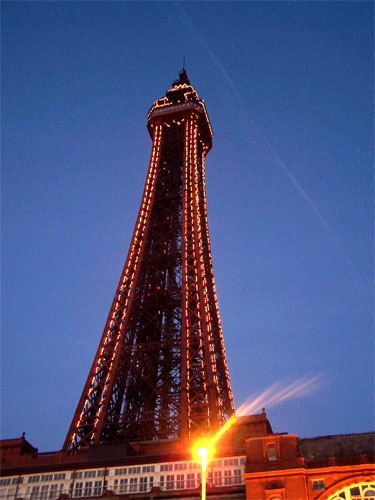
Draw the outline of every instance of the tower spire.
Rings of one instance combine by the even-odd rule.
[[[132,441],[140,440],[187,439],[216,432],[234,412],[234,408],[215,287],[207,219],[205,184],[205,158],[212,145],[212,130],[204,103],[190,84],[184,68],[179,78],[161,99],[155,101],[148,114],[148,129],[153,142],[144,192],[128,254],[98,348],[63,448],[72,451],[84,446],[121,440]]]

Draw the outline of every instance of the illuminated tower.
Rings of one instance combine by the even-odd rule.
[[[100,343],[64,444],[64,449],[73,451],[80,447],[123,440],[127,441],[190,438],[214,433],[233,414],[234,409],[214,280],[207,219],[205,184],[205,158],[212,145],[212,131],[205,105],[189,82],[186,71],[182,70],[165,97],[155,101],[148,114],[148,129],[153,142],[150,162],[142,200],[127,259],[117,288]]]

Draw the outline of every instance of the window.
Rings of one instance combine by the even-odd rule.
[[[8,489],[2,490],[3,496],[4,498],[9,500],[13,500],[13,499],[15,495],[16,490],[14,488],[10,488]]]
[[[166,478],[166,489],[170,490],[174,489],[174,475],[167,475]]]
[[[120,483],[119,492],[122,493],[127,493],[128,487],[128,479],[126,478],[122,479],[121,478]]]
[[[42,475],[41,477],[41,481],[43,482],[52,481],[53,477],[53,475],[51,474],[45,474],[47,475]]]
[[[29,483],[38,482],[40,481],[40,476],[38,475],[36,476],[30,476],[28,480]],[[9,482],[8,484],[10,484]],[[10,482],[10,479],[9,480]]]
[[[267,457],[268,461],[275,461],[277,460],[276,445],[274,444],[269,444],[267,447]]]
[[[147,477],[141,477],[140,480],[140,486],[139,490],[140,492],[144,492],[147,491]]]
[[[83,482],[77,482],[76,484],[75,482],[74,496],[77,497],[81,497],[83,493]]]
[[[50,486],[49,498],[52,500],[52,499],[56,499],[59,495],[58,490],[58,484],[54,484]]]
[[[232,458],[228,459],[224,459],[224,466],[229,466],[238,465],[238,458]]]
[[[100,496],[102,493],[102,482],[100,479],[99,481],[95,481],[94,486],[94,495]]]
[[[57,473],[55,474],[54,475],[54,480],[64,480],[66,476],[66,474],[64,473]]]
[[[165,476],[163,475],[161,476],[160,477],[160,488],[164,488],[164,484]]]
[[[175,463],[174,466],[174,470],[183,470],[187,469],[187,463]]]
[[[242,482],[242,470],[240,469],[235,469],[234,472],[233,483],[236,484],[241,484]]]
[[[190,462],[189,465],[189,469],[196,469],[200,467],[200,465],[196,462]]]
[[[172,471],[173,469],[173,464],[162,464],[160,467],[160,471],[163,472],[168,471]]]
[[[177,474],[176,483],[176,489],[183,489],[184,487],[184,474]]]
[[[105,476],[106,471],[104,470],[98,470],[97,473],[97,477],[100,477]],[[122,469],[125,471],[124,474],[126,473],[126,469]]]
[[[224,485],[231,485],[232,483],[232,471],[230,470],[225,470],[224,473]]]
[[[71,477],[72,479],[76,478],[74,479],[78,479],[82,478],[82,473],[83,475],[82,471],[80,472],[73,472],[71,473]]]
[[[18,484],[22,484],[23,483],[23,479],[25,478],[22,477],[16,477],[12,479],[12,485]]]
[[[130,492],[136,492],[137,490],[137,488],[138,478],[130,478],[129,491]]]
[[[39,494],[39,486],[33,486],[31,492],[31,494],[30,499],[32,500],[36,500],[38,498]]]
[[[11,484],[11,478],[6,478],[5,480],[5,478],[0,480],[0,486],[6,486]],[[33,482],[30,479],[32,478],[30,477],[29,476],[29,481],[27,482]]]
[[[208,471],[207,474],[207,482],[211,487],[213,483],[212,481],[213,475],[212,476],[212,471]]]
[[[195,486],[194,473],[188,473],[187,476],[187,482],[186,484],[187,488],[195,488]]]
[[[48,497],[48,495],[49,485],[43,485],[41,488],[41,492],[40,499],[43,500],[47,499]]]
[[[90,471],[85,471],[84,473],[84,477],[87,478],[91,478],[96,477],[96,471],[94,470],[88,470]]]
[[[321,490],[325,489],[325,481],[322,479],[318,479],[316,480],[312,480],[312,489],[315,490]]]
[[[141,471],[141,467],[129,467],[128,472],[130,474],[139,474]]]
[[[118,475],[123,475],[127,474],[127,468],[122,468],[118,469],[115,469],[115,473],[116,477]],[[104,474],[99,474],[99,472],[105,472],[103,471],[98,471],[98,476]]]
[[[375,500],[375,483],[369,483],[361,482],[363,483],[354,484],[346,487],[334,493],[333,495],[329,496],[328,500]]]
[[[153,465],[151,466],[143,466],[142,469],[142,473],[145,473],[154,472],[154,468],[155,469]]]
[[[84,496],[92,496],[92,485],[93,485],[92,481],[88,481],[90,482],[85,482]]]

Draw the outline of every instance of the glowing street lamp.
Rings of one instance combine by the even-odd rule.
[[[207,461],[207,457],[208,451],[207,447],[203,446],[202,446],[197,449],[197,452],[201,459],[201,470],[202,478],[201,480],[202,494],[201,496],[202,500],[206,500],[206,479]]]

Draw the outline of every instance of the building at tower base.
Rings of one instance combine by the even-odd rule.
[[[275,434],[259,437],[252,437],[246,440],[246,460],[244,477],[246,485],[246,498],[253,500],[355,500],[375,498],[374,434],[374,433],[339,435],[301,439],[297,435]]]
[[[240,418],[217,443],[215,455],[208,465],[207,486],[207,499],[284,500],[375,500],[374,433],[365,433],[308,438],[303,439],[284,433],[274,433],[265,413]],[[120,443],[104,446],[90,446],[79,450],[74,454],[63,451],[40,453],[23,436],[17,439],[2,440],[1,445],[1,459],[0,500],[50,500],[103,498],[107,500],[138,499],[170,499],[175,498],[194,500],[200,498],[201,475],[199,463],[193,457],[192,450],[179,440],[168,440],[158,443],[148,442]]]

